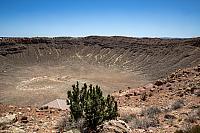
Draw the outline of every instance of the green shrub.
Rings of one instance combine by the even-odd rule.
[[[72,91],[68,91],[68,98],[67,102],[70,106],[71,113],[71,117],[72,121],[77,121],[82,118],[86,119],[85,120],[85,127],[89,129],[87,130],[96,130],[97,126],[101,124],[106,120],[109,120],[114,119],[118,116],[117,109],[117,103],[112,96],[108,95],[107,98],[104,98],[101,90],[99,86],[94,87],[91,85],[89,86],[89,90],[87,84],[83,84],[85,85],[80,89],[79,90],[79,85],[78,81],[76,85],[72,85],[73,90]]]

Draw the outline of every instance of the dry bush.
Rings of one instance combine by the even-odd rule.
[[[159,107],[151,106],[153,107],[150,107],[146,109],[141,112],[141,115],[146,116],[148,116],[150,118],[154,118],[157,114],[161,113],[161,109],[157,108]]]
[[[145,129],[151,127],[155,127],[159,126],[159,121],[157,117],[155,117],[157,114],[161,112],[161,110],[157,107],[152,107],[148,108],[142,111],[141,114],[146,117],[139,118],[135,115],[134,114],[122,117],[120,118],[127,123],[129,123],[129,126],[134,129],[135,128]]]
[[[135,118],[136,119],[133,119],[130,125],[131,128],[136,128],[145,129],[151,127],[155,127],[159,126],[159,120],[156,118],[143,118],[139,119]]]
[[[130,123],[131,128],[136,128],[145,129],[151,127],[155,127],[159,126],[159,121],[157,117],[155,116],[160,113],[161,113],[161,110],[157,107],[154,106],[150,107],[146,109],[141,112],[141,115],[145,117],[143,118],[132,117],[132,119]]]
[[[85,121],[84,119],[80,119],[76,122],[72,121],[70,118],[70,116],[62,116],[62,117],[57,123],[55,128],[56,128],[58,132],[63,132],[64,130],[68,131],[74,129],[76,129],[82,132],[84,131],[85,125],[84,127]]]
[[[174,133],[200,133],[200,126],[198,125],[196,126],[195,126],[189,129],[184,131],[185,130],[178,130]]]
[[[122,120],[127,123],[131,122],[132,120],[136,119],[136,115],[132,114],[130,115],[121,117],[121,121]]]
[[[184,120],[187,122],[193,123],[197,121],[198,120],[200,120],[200,108],[196,109],[195,109],[191,111],[188,115],[188,117]]]
[[[62,116],[61,118],[57,123],[55,127],[57,130],[57,131],[61,132],[65,129],[67,124],[69,120],[69,116]]]
[[[184,101],[181,99],[176,100],[173,104],[172,102],[171,109],[171,110],[175,110],[180,108],[184,106]]]

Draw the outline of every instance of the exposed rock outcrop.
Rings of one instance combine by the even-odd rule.
[[[120,120],[111,120],[107,122],[106,122],[102,125],[101,125],[99,130],[100,130],[101,133],[131,133],[132,131],[130,128],[124,121]]]

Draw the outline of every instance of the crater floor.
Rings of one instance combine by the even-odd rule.
[[[98,66],[87,64],[82,65],[74,63],[75,64],[71,64],[65,63],[67,64],[51,65],[36,65],[25,67],[16,67],[15,69],[1,73],[1,82],[0,80],[1,88],[1,102],[6,103],[18,104],[23,105],[32,104],[39,105],[57,98],[66,98],[67,90],[72,89],[71,85],[76,83],[78,80],[81,84],[86,83],[96,85],[100,85],[104,92],[104,94],[108,94],[123,88],[132,87],[137,87],[144,84],[148,82],[141,76],[136,73],[128,72],[117,69],[106,68],[102,66]]]

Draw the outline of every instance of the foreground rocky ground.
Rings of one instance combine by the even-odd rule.
[[[121,115],[121,119],[127,122],[129,126],[133,129],[133,132],[173,132],[178,129],[186,129],[192,126],[196,125],[200,125],[200,65],[196,67],[178,70],[170,75],[165,79],[159,80],[154,83],[150,83],[143,87],[135,89],[129,88],[128,90],[124,91],[117,92],[113,94],[116,98],[119,104],[119,111]]]
[[[119,91],[112,94],[116,99],[118,101],[120,117],[116,120],[105,123],[101,128],[103,128],[102,132],[134,132],[132,133],[147,132],[170,133],[175,131],[178,129],[186,129],[192,126],[196,125],[200,125],[200,65],[195,67],[178,70],[167,77],[167,78],[159,80],[153,83],[150,83],[142,87],[136,88],[130,88]],[[30,132],[55,132],[62,131],[64,119],[69,114],[69,110],[65,111],[50,108],[46,107],[38,108],[29,106],[23,107],[8,105],[0,104],[0,132],[17,132],[21,133]]]
[[[51,109],[47,107],[35,108],[37,107],[21,107],[17,106],[7,105],[0,104],[0,132],[6,133],[13,132],[25,133],[28,132],[37,132],[41,133],[48,132],[56,132],[57,130],[57,124],[60,119],[62,119],[62,117],[67,115],[67,113],[68,112],[57,109]]]

